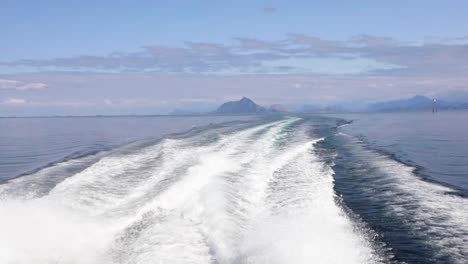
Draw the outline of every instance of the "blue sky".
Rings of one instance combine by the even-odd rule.
[[[163,45],[182,45],[185,41],[202,42],[230,43],[233,37],[246,37],[270,40],[282,39],[287,33],[292,33],[316,36],[321,38],[342,40],[354,35],[365,34],[390,37],[407,41],[422,41],[425,37],[454,38],[467,35],[467,20],[468,2],[464,1],[264,1],[88,1],[30,1],[15,0],[2,2],[1,28],[9,41],[0,41],[0,60],[31,59],[39,59],[87,54],[98,55],[119,51],[135,51],[146,45],[155,43]],[[277,10],[270,14],[261,12],[266,8],[272,8]]]
[[[431,96],[446,96],[465,92],[468,51],[468,2],[463,1],[22,1],[2,1],[0,56],[0,111],[7,114],[28,115],[33,113],[62,114],[165,113],[174,108],[209,108],[223,101],[249,95],[263,104],[282,103],[290,105],[311,104],[329,104],[354,101],[368,102],[409,96],[419,93]]]

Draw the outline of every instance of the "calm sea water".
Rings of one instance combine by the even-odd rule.
[[[468,200],[465,194],[468,150],[466,112],[442,112],[435,115],[423,113],[325,115],[288,115],[248,117],[153,117],[0,119],[0,238],[0,263],[84,263],[88,264],[135,263],[219,263],[422,263],[468,263]]]

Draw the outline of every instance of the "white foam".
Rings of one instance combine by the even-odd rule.
[[[440,185],[424,181],[414,174],[414,168],[408,166],[386,157],[373,153],[375,157],[372,161],[375,167],[386,174],[387,178],[393,182],[392,186],[393,190],[389,189],[388,193],[382,194],[390,196],[393,201],[390,205],[393,211],[403,219],[409,216],[413,219],[413,227],[422,234],[430,237],[426,242],[434,247],[437,251],[442,253],[451,257],[454,263],[466,263],[466,256],[468,256],[468,199],[453,195],[447,194],[454,192],[450,188]],[[411,209],[404,207],[405,204],[412,204]]]
[[[331,169],[311,156],[312,141],[297,146],[285,153],[291,162],[277,170],[270,185],[266,202],[269,209],[264,211],[263,215],[258,216],[253,227],[247,233],[242,249],[241,258],[243,262],[250,263],[374,263],[379,261],[362,232],[356,231],[352,223],[336,203],[333,188],[333,179]]]
[[[31,201],[0,201],[0,263],[61,263],[94,264],[107,262],[107,257],[104,253],[106,249],[112,242],[112,237],[104,222],[99,219],[86,217],[58,206],[49,200],[35,200]]]
[[[299,119],[288,119],[243,130],[223,136],[218,140],[204,145],[193,144],[202,140],[203,135],[182,139],[171,139],[134,152],[109,155],[86,169],[60,183],[46,196],[25,201],[6,199],[0,200],[0,249],[6,250],[7,254],[0,254],[0,263],[155,263],[231,263],[235,262],[268,263],[357,263],[372,262],[373,253],[362,234],[354,229],[352,223],[335,203],[331,170],[315,158],[312,152],[313,144],[301,131],[285,132],[285,128]]]

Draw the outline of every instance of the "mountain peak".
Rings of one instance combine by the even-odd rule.
[[[240,100],[227,102],[221,105],[216,111],[216,113],[229,114],[244,113],[242,114],[249,113],[259,113],[264,112],[267,110],[265,108],[257,104],[252,100],[244,96]]]
[[[415,95],[415,96],[410,99],[410,100],[414,100],[423,101],[431,100],[431,99],[425,96],[419,95]]]
[[[374,111],[401,111],[432,110],[432,99],[425,96],[420,95],[416,95],[410,98],[395,100],[385,102],[377,103],[370,105],[369,110]]]

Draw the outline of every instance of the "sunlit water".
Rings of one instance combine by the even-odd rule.
[[[72,151],[81,154],[54,162],[17,178],[11,179],[0,185],[0,263],[394,263],[465,263],[468,250],[468,202],[455,188],[423,180],[414,169],[373,148],[361,138],[341,131],[346,120],[339,118],[312,116],[277,116],[251,119],[247,118],[198,117],[198,128],[192,129],[187,125],[196,121],[169,118],[158,125],[164,129],[157,131],[154,119],[129,119],[130,126],[122,126],[122,120],[100,125],[100,120],[70,121],[71,128],[59,129],[60,125],[45,121],[49,126],[57,127],[56,134],[50,134],[51,143],[18,144],[21,140],[7,140],[23,134],[27,141],[27,130],[2,136],[2,145],[9,145],[19,153],[28,153],[28,148],[44,155],[49,162],[48,150],[59,148],[52,142],[61,142],[63,150],[69,141]],[[11,159],[21,162],[23,156],[2,150],[2,167],[9,168]],[[78,148],[81,134],[83,146],[93,146],[93,142],[104,140],[103,148],[84,153]],[[160,137],[176,130],[188,132]],[[30,170],[31,164],[25,161],[24,171]],[[205,126],[201,124],[224,122],[231,122]],[[64,139],[72,134],[76,141]],[[20,171],[21,165],[15,165],[15,172]],[[5,173],[4,179],[13,177]]]

